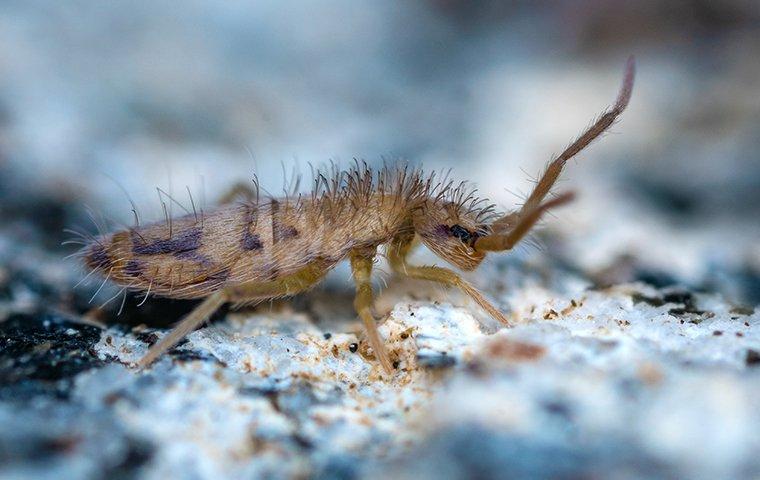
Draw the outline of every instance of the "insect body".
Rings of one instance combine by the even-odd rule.
[[[383,245],[391,267],[398,274],[457,287],[507,327],[508,319],[455,271],[435,266],[412,266],[406,258],[418,240],[446,262],[465,271],[476,269],[489,251],[507,251],[520,241],[547,210],[572,200],[569,192],[545,200],[567,161],[612,126],[630,100],[634,76],[633,58],[627,62],[623,83],[615,104],[549,165],[520,210],[497,216],[487,202],[476,199],[463,183],[458,186],[437,182],[434,175],[425,176],[418,170],[387,168],[375,171],[364,166],[326,176],[317,174],[312,195],[277,198],[253,198],[247,202],[225,205],[202,215],[192,214],[163,223],[140,226],[98,238],[83,251],[86,265],[118,284],[131,289],[173,298],[205,298],[200,304],[138,362],[144,368],[205,321],[224,303],[240,305],[297,294],[315,286],[336,263],[349,258],[356,287],[354,306],[366,329],[369,342],[386,372],[391,372],[391,363],[371,312],[373,298],[370,277],[378,247]]]

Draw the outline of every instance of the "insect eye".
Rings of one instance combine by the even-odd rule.
[[[473,235],[470,231],[459,225],[455,225],[450,228],[451,235],[461,240],[466,243],[467,243],[471,240]]]

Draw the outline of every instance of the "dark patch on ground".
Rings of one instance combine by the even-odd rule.
[[[639,281],[650,285],[656,288],[666,288],[680,283],[676,277],[670,273],[663,270],[657,270],[650,268],[637,268],[635,271],[631,281]]]
[[[692,293],[687,291],[671,291],[673,292],[668,292],[663,295],[663,300],[667,303],[674,303],[684,305],[680,308],[671,308],[668,313],[672,315],[680,316],[687,315],[695,315],[699,316],[704,315],[706,311],[698,309],[696,305],[695,299]]]
[[[760,366],[760,352],[756,350],[752,349],[748,349],[745,355],[745,362],[747,366],[755,367]]]
[[[102,478],[113,480],[140,478],[139,473],[140,469],[150,461],[154,455],[155,448],[152,443],[145,440],[127,437],[124,440],[125,445],[120,456],[112,460],[110,464],[106,465],[102,472]]]
[[[648,266],[644,266],[637,256],[625,254],[617,257],[604,267],[596,271],[586,272],[574,265],[571,260],[563,259],[562,264],[570,271],[590,279],[594,284],[594,289],[605,289],[611,286],[623,283],[642,282],[657,288],[665,288],[683,283],[672,274],[664,270],[654,269]]]
[[[676,307],[669,309],[668,313],[675,316],[696,315],[704,315],[706,312],[697,308],[694,296],[691,292],[683,290],[673,290],[663,294],[661,297],[652,297],[639,293],[634,293],[632,297],[634,304],[645,303],[655,307],[660,307],[667,304],[681,304],[683,307]]]
[[[740,296],[741,300],[753,305],[760,304],[760,270],[749,265],[746,265],[735,273],[740,287]]]
[[[418,365],[424,368],[435,369],[441,369],[453,367],[456,363],[456,358],[447,355],[445,351],[439,354],[429,354],[425,353],[417,355],[417,361]]]
[[[147,332],[145,331],[142,331],[134,333],[135,338],[149,346],[153,346],[159,341],[160,337],[155,332],[151,331]],[[180,345],[184,340],[177,344]]]
[[[637,292],[633,294],[632,293],[631,297],[634,303],[634,304],[645,303],[652,306],[657,307],[663,306],[666,302],[662,298],[656,297],[651,297]]]
[[[336,453],[331,454],[321,465],[318,465],[313,473],[313,478],[320,480],[350,480],[362,478],[360,474],[360,466],[366,463],[367,459],[352,453],[346,452]]]
[[[174,360],[182,362],[202,361],[207,362],[215,362],[223,367],[227,365],[223,362],[219,361],[216,357],[208,353],[201,352],[179,348],[188,342],[185,339],[166,353]]]
[[[737,267],[728,267],[721,265],[715,265],[711,268],[703,286],[705,290],[725,292],[727,296],[741,303],[752,305],[760,304],[760,267],[747,263]]]
[[[393,478],[393,467],[399,468],[409,478],[466,478],[489,479],[509,478],[530,479],[561,479],[627,478],[672,479],[678,478],[677,472],[668,465],[656,460],[639,447],[623,439],[606,439],[602,442],[561,441],[562,435],[540,439],[522,437],[516,434],[472,426],[460,426],[453,429],[445,429],[434,434],[416,450],[407,453],[401,461],[396,460],[393,465],[383,465],[384,469],[389,468],[388,475]]]
[[[101,330],[96,327],[73,322],[53,314],[39,315],[13,314],[5,321],[0,323],[0,398],[20,400],[42,394],[55,396],[59,398],[67,398],[71,379],[80,372],[102,366],[103,362],[90,349],[100,338]]]

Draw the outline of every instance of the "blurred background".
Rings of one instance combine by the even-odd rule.
[[[186,185],[208,206],[231,184],[258,175],[266,189],[276,194],[282,187],[283,167],[308,173],[308,163],[407,161],[433,169],[453,167],[453,178],[470,180],[503,209],[519,204],[543,166],[614,100],[627,56],[635,54],[639,71],[631,105],[613,131],[570,164],[560,189],[576,189],[580,199],[547,220],[542,253],[600,285],[639,280],[660,286],[680,283],[699,290],[721,292],[734,302],[760,303],[760,34],[760,3],[751,0],[599,1],[514,2],[439,0],[396,2],[347,1],[134,1],[130,2],[6,0],[0,3],[0,263],[5,283],[34,269],[65,290],[81,275],[60,259],[73,248],[60,246],[66,226],[81,225],[94,233],[85,205],[110,221],[109,229],[133,219],[123,188],[136,200],[144,218],[161,219],[156,185],[186,201]],[[538,250],[528,245],[517,254],[531,256]]]

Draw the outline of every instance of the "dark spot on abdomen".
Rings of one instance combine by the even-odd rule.
[[[258,222],[258,209],[255,207],[249,206],[246,213],[245,224],[241,241],[241,246],[243,250],[248,251],[261,249],[263,246],[260,236],[254,232]]]
[[[192,251],[200,247],[202,232],[199,227],[195,227],[182,232],[171,238],[149,242],[145,241],[137,235],[132,235],[133,247],[133,253],[141,255],[175,254]]]
[[[175,252],[173,255],[176,259],[191,262],[204,267],[210,267],[213,263],[209,257],[195,250],[188,250],[184,251]]]
[[[288,225],[278,225],[278,229],[276,230],[274,234],[276,241],[285,240],[292,238],[298,237],[299,233],[296,228]]]
[[[123,274],[131,277],[137,277],[141,276],[144,270],[144,265],[139,261],[134,259],[128,261],[123,269]]]
[[[259,235],[252,233],[246,228],[243,235],[241,245],[244,250],[248,251],[261,249],[263,246]]]
[[[281,215],[280,208],[280,204],[276,200],[272,199],[270,208],[272,225],[272,245],[276,244],[280,241],[296,237],[299,235],[298,229],[292,226],[283,224],[280,219]]]
[[[110,267],[111,263],[107,252],[105,246],[98,244],[96,244],[91,246],[86,256],[86,262],[90,269],[104,269]]]
[[[442,237],[447,237],[451,236],[451,229],[448,225],[440,224],[435,227],[434,231],[435,235]]]

